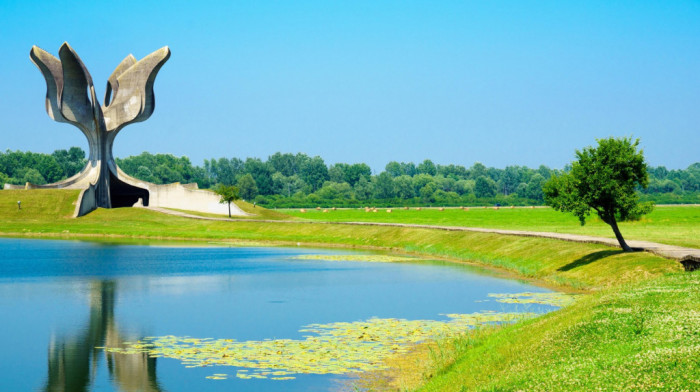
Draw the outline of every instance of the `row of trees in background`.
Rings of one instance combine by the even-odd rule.
[[[542,186],[551,176],[571,169],[555,170],[542,165],[536,169],[520,166],[509,166],[504,169],[493,168],[477,163],[468,168],[460,165],[442,165],[426,160],[418,164],[391,161],[381,173],[373,174],[371,168],[365,163],[327,165],[321,157],[311,157],[305,154],[274,153],[265,162],[258,158],[224,158],[205,160],[203,166],[194,166],[187,157],[176,157],[170,154],[152,154],[145,152],[139,155],[116,160],[118,165],[128,174],[140,179],[158,184],[177,182],[184,183],[197,183],[200,188],[213,188],[217,185],[236,185],[241,198],[271,207],[292,207],[384,205],[485,205],[498,203],[505,205],[544,204]],[[85,152],[76,146],[66,150],[57,150],[52,154],[12,151],[0,152],[0,183],[23,184],[27,182],[38,184],[55,182],[77,173],[86,163]],[[662,166],[649,168],[649,187],[643,191],[642,199],[659,203],[700,202],[700,163],[696,163],[683,170],[669,170]]]
[[[77,173],[86,165],[87,161],[84,151],[78,147],[72,147],[68,150],[57,150],[50,154],[14,151],[9,150],[4,153],[0,152],[0,184],[10,183],[19,185],[28,182],[41,185],[56,182],[69,177]]]

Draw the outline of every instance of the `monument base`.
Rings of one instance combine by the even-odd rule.
[[[146,207],[159,207],[224,215],[228,216],[229,212],[228,204],[220,204],[220,196],[212,191],[199,189],[197,183],[185,184],[176,183],[161,185],[130,179],[136,184],[128,184],[111,175],[111,185],[110,189],[112,204],[111,208],[126,207],[131,207],[135,205]],[[77,202],[74,217],[78,217],[88,214],[99,207],[97,197],[97,185],[81,182],[66,186],[61,183],[42,185],[27,183],[23,186],[19,185],[5,184],[3,189],[82,189]],[[248,214],[232,202],[230,211],[232,216],[247,216]]]

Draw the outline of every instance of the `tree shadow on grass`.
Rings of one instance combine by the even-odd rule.
[[[568,264],[558,268],[558,271],[568,271],[597,261],[605,258],[619,254],[624,253],[624,250],[605,250],[591,253],[584,256]]]

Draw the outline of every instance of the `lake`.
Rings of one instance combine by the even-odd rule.
[[[512,301],[516,298],[546,297],[551,291],[514,280],[496,278],[470,266],[437,261],[419,261],[393,255],[322,249],[267,247],[238,247],[183,245],[131,245],[94,242],[17,239],[0,239],[0,314],[2,318],[0,361],[0,391],[191,391],[330,390],[347,384],[350,378],[365,370],[376,369],[388,354],[406,351],[414,342],[467,329],[480,323],[500,322],[515,312],[545,312],[558,308],[547,301]],[[519,293],[541,293],[512,296]]]

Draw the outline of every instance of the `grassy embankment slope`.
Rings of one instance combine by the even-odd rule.
[[[571,306],[538,318],[501,328],[493,328],[441,342],[434,355],[416,355],[411,366],[403,366],[398,378],[411,380],[403,385],[423,391],[626,391],[700,391],[700,337],[698,329],[700,322],[700,274],[680,272],[614,287],[581,298]],[[418,369],[419,377],[406,377]]]
[[[243,221],[229,222],[181,218],[143,209],[128,208],[118,209],[100,209],[78,219],[70,218],[77,191],[45,190],[28,191],[0,191],[0,232],[4,235],[80,238],[142,238],[211,241],[261,241],[291,245],[302,243],[311,245],[342,246],[371,249],[383,249],[462,261],[470,261],[511,271],[525,277],[532,278],[551,284],[586,290],[598,288],[623,281],[632,281],[646,275],[657,275],[680,269],[679,263],[644,253],[625,254],[618,250],[600,245],[574,243],[538,238],[507,236],[485,233],[453,232],[415,228],[369,226],[355,226],[297,222],[275,224]],[[266,211],[261,217],[275,213],[256,207],[255,211]],[[21,212],[17,210],[16,200],[23,200]],[[239,203],[246,210],[252,210],[248,204]]]
[[[566,309],[516,325],[490,329],[441,343],[440,355],[419,355],[406,372],[423,375],[416,379],[427,390],[574,390],[601,388],[605,390],[697,390],[700,371],[700,303],[700,274],[683,272],[678,262],[643,253],[622,254],[619,250],[598,245],[573,243],[546,239],[408,228],[296,223],[222,222],[179,218],[141,209],[98,210],[80,219],[70,219],[77,191],[0,191],[0,233],[6,235],[62,237],[71,238],[117,236],[125,238],[160,238],[211,241],[268,241],[281,244],[333,245],[394,250],[431,257],[441,257],[499,267],[543,282],[593,292]],[[23,200],[23,211],[17,211],[16,200]]]
[[[436,208],[410,209],[392,209],[390,214],[386,209],[377,209],[377,212],[367,212],[363,209],[343,209],[323,211],[311,209],[302,214],[299,209],[280,210],[286,214],[302,219],[338,222],[382,222],[471,227],[578,234],[614,238],[614,234],[609,226],[593,215],[587,221],[586,225],[581,226],[577,218],[572,215],[559,212],[547,207],[541,208],[486,208],[473,207],[464,210],[457,208],[447,208],[442,211]],[[652,213],[635,222],[620,222],[620,228],[626,239],[650,241],[673,245],[700,248],[700,206],[657,206]]]

